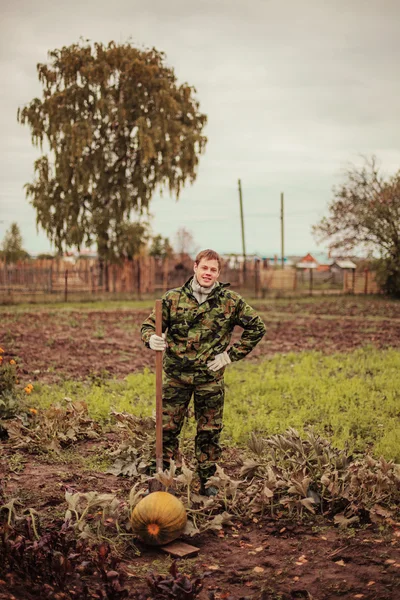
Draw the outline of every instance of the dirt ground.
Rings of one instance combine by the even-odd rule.
[[[22,373],[32,381],[39,380],[43,383],[53,383],[66,378],[86,378],[97,375],[120,377],[147,367],[153,369],[154,362],[152,352],[144,347],[140,339],[140,327],[149,312],[141,310],[119,310],[96,311],[88,310],[58,311],[51,309],[21,313],[10,311],[0,313],[0,341],[5,350],[7,358],[19,357],[23,367]],[[260,304],[255,304],[267,326],[266,335],[247,360],[252,360],[277,353],[297,352],[304,350],[317,350],[327,353],[350,351],[369,344],[382,348],[400,346],[400,303],[385,302],[380,299],[360,302],[351,299],[343,298],[337,301],[327,300]],[[234,339],[238,338],[241,332],[235,331]]]
[[[400,522],[385,527],[369,524],[342,531],[325,519],[301,522],[269,517],[225,528],[222,534],[207,533],[184,540],[200,547],[198,557],[179,562],[178,569],[192,576],[204,575],[200,600],[290,600],[296,598],[323,600],[343,599],[394,600],[400,597]],[[7,358],[17,357],[22,361],[24,378],[52,383],[65,379],[86,378],[101,373],[121,377],[145,367],[153,368],[153,354],[142,347],[140,339],[140,324],[149,312],[144,310],[70,311],[50,310],[15,312],[11,309],[0,314],[0,346],[5,349]],[[256,304],[267,326],[267,335],[251,355],[251,360],[276,353],[312,349],[326,352],[349,351],[369,343],[380,348],[400,346],[400,304],[373,300],[368,303],[342,299],[338,301],[276,303],[272,305]],[[133,481],[128,478],[120,478],[85,467],[85,459],[97,452],[95,443],[82,442],[73,448],[82,461],[66,454],[62,461],[53,462],[45,455],[33,456],[22,452],[16,464],[15,453],[3,440],[0,458],[0,480],[6,498],[19,497],[24,506],[35,507],[49,522],[60,523],[65,510],[64,491],[79,492],[94,490],[114,493],[126,498]],[[121,567],[124,574],[124,584],[132,598],[151,598],[145,580],[148,571],[166,572],[172,560],[161,551],[138,544],[140,556],[128,552],[123,558]],[[10,580],[0,580],[0,600],[29,600],[43,597],[40,591],[30,587],[10,587]],[[109,442],[105,439],[100,442],[102,452]]]
[[[178,570],[192,577],[203,575],[203,589],[198,597],[202,600],[216,599],[290,600],[296,598],[305,598],[317,600],[349,599],[378,600],[396,600],[400,594],[400,523],[382,530],[372,525],[341,531],[324,519],[296,523],[285,518],[257,518],[246,523],[236,522],[219,533],[208,532],[194,537],[181,539],[201,549],[197,557],[178,562]],[[85,469],[78,461],[52,463],[45,457],[35,457],[25,453],[22,466],[14,473],[7,466],[12,451],[5,443],[0,461],[0,472],[7,497],[20,497],[25,506],[32,506],[50,522],[60,520],[66,509],[64,498],[65,490],[72,493],[91,491],[112,492],[122,499],[127,498],[133,480]],[[125,554],[119,567],[124,586],[130,593],[132,599],[143,593],[143,598],[151,598],[145,579],[152,569],[158,573],[167,573],[172,559],[159,549],[147,547],[137,541],[140,557],[132,551]],[[8,587],[8,581],[0,581],[0,599],[28,600],[41,597],[40,592],[29,586]],[[83,458],[96,452],[96,445],[91,442],[83,442],[73,449]],[[108,445],[105,438],[101,444]]]

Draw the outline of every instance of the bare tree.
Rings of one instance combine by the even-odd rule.
[[[182,261],[184,256],[192,253],[196,251],[196,246],[193,235],[191,232],[184,227],[180,227],[177,231],[175,235],[175,247],[176,251],[180,256]]]
[[[385,179],[379,172],[376,157],[366,159],[364,165],[360,169],[353,165],[346,171],[344,183],[338,188],[334,190],[334,197],[328,208],[330,214],[313,227],[313,232],[319,241],[328,241],[330,249],[338,249],[347,252],[363,247],[371,252],[378,251],[381,257],[376,263],[378,278],[385,291],[391,295],[400,297],[400,170],[391,177]]]

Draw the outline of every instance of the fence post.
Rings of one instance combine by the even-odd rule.
[[[313,291],[313,269],[311,268],[308,270],[310,271],[309,278],[309,295],[312,295]]]
[[[342,289],[343,293],[347,293],[348,285],[347,276],[347,272],[345,269],[343,273]]]
[[[368,280],[369,270],[366,268],[364,272],[365,276],[364,285],[364,294],[367,295],[368,293]]]
[[[104,279],[105,289],[102,291],[108,292],[110,291],[109,278],[109,265],[108,261],[105,261],[104,272]]]
[[[116,294],[116,284],[117,278],[116,269],[116,265],[112,265],[112,270],[113,288],[113,293]]]
[[[255,261],[254,267],[254,271],[255,291],[255,297],[259,299],[260,287],[260,262],[257,258]]]
[[[136,261],[139,259],[134,259],[133,257],[131,265],[131,279],[130,277],[131,285],[131,290],[130,290],[134,295],[135,291],[135,275],[136,271],[135,269]]]
[[[68,294],[68,269],[65,270],[65,276],[64,274],[65,279],[64,290],[64,302],[67,302]]]
[[[297,268],[294,268],[293,273],[294,273],[293,282],[293,291],[296,291],[297,287]]]
[[[138,295],[138,299],[141,300],[141,260],[139,257],[137,260],[137,283]]]
[[[355,285],[356,275],[354,267],[352,270],[352,293],[355,294]]]
[[[7,283],[8,295],[11,296],[11,282],[10,271],[7,267],[6,269],[6,275]]]
[[[168,285],[169,265],[169,261],[168,257],[167,257],[163,259],[163,290],[164,292],[168,290]]]

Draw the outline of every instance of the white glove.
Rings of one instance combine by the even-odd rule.
[[[149,345],[151,349],[157,351],[161,351],[165,350],[166,346],[166,342],[165,339],[166,334],[164,332],[161,337],[155,334],[151,335],[150,339],[149,340]]]
[[[217,371],[219,370],[225,366],[231,363],[231,360],[226,350],[223,353],[217,354],[211,362],[207,363],[208,368],[212,371]]]

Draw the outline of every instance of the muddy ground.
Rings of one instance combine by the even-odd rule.
[[[201,548],[198,556],[178,563],[178,568],[192,577],[203,575],[203,585],[199,599],[287,600],[302,598],[318,600],[349,599],[376,600],[394,600],[400,597],[400,523],[381,526],[367,522],[356,528],[341,530],[333,526],[331,519],[318,518],[302,522],[290,521],[282,516],[278,518],[265,517],[225,528],[222,534],[207,533],[185,540]],[[22,361],[25,378],[51,383],[67,378],[85,378],[101,373],[121,377],[145,367],[153,368],[153,356],[140,342],[140,325],[149,311],[124,310],[88,311],[40,311],[16,312],[11,309],[0,314],[0,346],[5,349],[7,358],[17,357]],[[251,360],[281,352],[317,349],[326,352],[345,352],[369,344],[382,348],[400,346],[400,303],[386,303],[381,300],[358,303],[350,298],[336,301],[278,303],[258,306],[267,326],[267,335],[251,356]],[[65,510],[64,491],[81,492],[93,490],[115,493],[125,499],[133,482],[128,478],[118,478],[87,466],[92,456],[108,447],[110,441],[105,438],[99,442],[82,442],[55,462],[47,455],[32,455],[11,449],[6,440],[1,441],[0,476],[5,500],[18,496],[23,505],[35,508],[49,526],[57,526]],[[171,559],[159,550],[146,548],[138,543],[139,557],[132,550],[126,553],[120,566],[124,585],[131,598],[152,598],[146,583],[146,576],[152,569],[160,573],[168,571]],[[44,593],[35,587],[5,577],[0,583],[0,600],[44,598]]]

